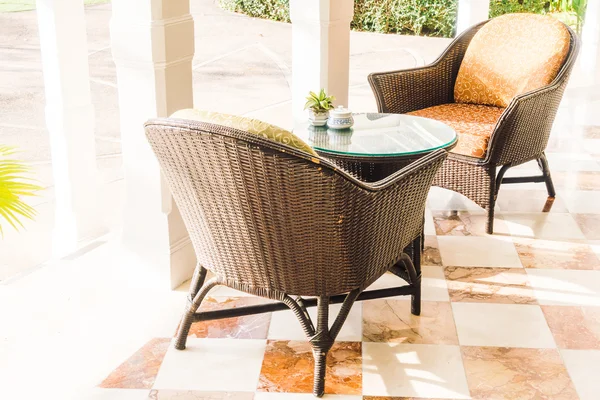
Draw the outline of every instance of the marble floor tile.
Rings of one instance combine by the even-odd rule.
[[[476,214],[465,211],[436,211],[432,213],[437,235],[464,236],[487,236],[486,229],[487,215],[480,213]],[[496,219],[495,224],[495,228],[501,228],[504,223],[501,219]]]
[[[485,213],[483,209],[471,200],[461,194],[439,187],[431,187],[427,200],[427,205],[430,210],[448,210],[467,211]]]
[[[451,345],[438,345],[424,344],[418,345],[394,343],[363,343],[363,396],[393,396],[403,398],[407,397],[453,399],[470,399],[469,393],[459,347]]]
[[[268,332],[268,338],[274,340],[298,340],[303,341],[307,340],[306,336],[302,328],[300,323],[292,311],[285,310],[272,313],[271,323]],[[356,302],[352,307],[345,322],[336,339],[338,341],[361,341],[362,335],[362,321],[361,302]],[[329,307],[329,323],[331,325],[337,316],[342,305],[340,304],[331,304]],[[309,314],[316,327],[317,315],[317,307],[308,308]],[[403,282],[400,278],[394,277],[396,286],[398,282]]]
[[[363,400],[458,400],[455,398],[450,399],[448,398],[441,399],[439,398],[435,398],[427,397],[429,398],[419,397],[411,397],[383,396],[365,396],[364,395]]]
[[[580,214],[600,214],[600,191],[574,191],[565,193],[563,197],[570,212]]]
[[[575,220],[578,224],[583,233],[588,240],[600,240],[600,214],[572,214]]]
[[[600,270],[600,260],[593,250],[591,246],[585,243],[579,243],[567,241],[545,240],[535,239],[519,238],[515,237],[513,240],[522,264],[524,268],[551,269],[594,270]]]
[[[522,268],[520,260],[512,240],[508,237],[497,236],[475,237],[438,236],[438,242],[440,251],[444,266],[475,267],[492,267],[515,268]]]
[[[528,277],[524,269],[509,268],[480,268],[448,267],[444,269],[451,301],[456,302],[471,302],[517,304],[537,304],[537,300],[529,283]]]
[[[578,394],[580,400],[598,400],[600,391],[600,379],[598,379],[598,367],[600,364],[600,350],[593,351],[573,350],[560,350],[565,365]]]
[[[576,400],[577,394],[557,349],[508,348],[500,347],[461,347],[469,388],[473,399],[481,400],[530,399]]]
[[[540,307],[535,305],[477,303],[460,303],[454,302],[452,306],[460,345],[465,346],[525,347],[536,348],[552,348],[556,347],[554,340]]]
[[[543,305],[561,305],[600,306],[600,271],[551,270],[533,269],[526,269],[529,279],[539,303]]]
[[[260,392],[256,392],[253,400],[314,400],[315,398],[313,394],[303,393],[278,393]],[[363,400],[363,397],[359,395],[342,395],[326,394],[322,399],[329,400]]]
[[[442,267],[424,265],[422,268],[422,301],[449,301],[447,286]],[[367,290],[372,290],[381,289],[405,285],[406,283],[400,278],[391,273],[386,273],[371,285]],[[407,299],[409,296],[397,296],[395,297],[391,297],[388,299]]]
[[[411,314],[410,300],[397,300],[379,299],[363,302],[363,341],[374,342],[390,342],[420,344],[458,344],[458,340],[451,307],[449,302],[432,302],[426,301],[422,302],[421,316],[416,316]]]
[[[104,388],[99,388],[97,387],[78,394],[77,400],[148,400],[148,389],[126,389]]]
[[[269,341],[265,353],[260,376],[258,391],[273,392],[311,393],[313,388],[313,374],[314,362],[311,344],[304,341]],[[359,395],[362,389],[362,359],[360,342],[336,342],[328,354],[325,388],[325,393],[336,394]]]
[[[553,173],[561,171],[600,171],[600,166],[592,156],[588,154],[575,152],[573,153],[546,153],[550,168]]]
[[[506,213],[528,213],[533,212],[542,213],[567,213],[568,209],[560,194],[554,199],[549,199],[547,193],[543,184],[538,184],[537,190],[526,190],[522,189],[520,184],[510,185],[502,185],[496,203],[501,212]],[[518,190],[505,190],[511,187]]]
[[[424,235],[429,236],[434,236],[436,233],[432,212],[430,209],[426,208],[425,212],[424,225]]]
[[[498,234],[508,234],[514,237],[543,239],[550,240],[584,240],[585,237],[574,218],[570,214],[558,213],[503,213],[502,217],[505,221],[508,228],[507,232],[500,229],[494,232]]]
[[[266,313],[239,317],[208,321],[204,321],[192,323],[188,337],[205,338],[227,338],[250,339],[266,339],[271,317],[271,313]],[[200,311],[206,311],[219,310],[268,303],[270,300],[254,297],[207,297],[201,304]]]
[[[254,400],[254,393],[250,392],[214,392],[175,390],[160,390],[152,389],[147,398],[149,400]]]
[[[566,190],[572,191],[577,190],[600,190],[600,172],[580,171],[575,172],[560,172],[552,173],[552,178],[555,185],[559,191]]]
[[[257,385],[266,344],[266,340],[246,339],[206,339],[188,338],[186,350],[177,350],[170,346],[154,383],[153,389],[175,389],[180,390],[254,392]]]
[[[544,314],[558,347],[565,349],[589,349],[600,350],[600,307],[555,306],[542,306],[542,310]]]
[[[170,338],[156,338],[151,340],[147,343],[109,375],[99,386],[102,388],[143,389],[151,389],[170,344]]]
[[[437,239],[436,235],[426,235],[424,241],[424,248],[422,254],[421,264],[424,266],[443,266],[442,262]]]

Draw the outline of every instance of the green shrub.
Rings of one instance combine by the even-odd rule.
[[[457,9],[457,0],[355,0],[355,13],[351,28],[361,31],[370,31],[374,32],[449,37],[453,36]]]
[[[458,0],[354,0],[354,18],[351,25],[353,30],[385,33],[392,33],[414,35],[450,37],[454,36]],[[490,0],[490,17],[495,17],[506,13],[527,12],[545,14],[552,14],[565,22],[574,25],[579,30],[582,24],[587,0]],[[222,8],[231,11],[243,13],[249,16],[269,19],[279,21],[290,22],[289,9],[289,0],[219,0]]]
[[[290,22],[289,11],[289,0],[219,0],[220,6],[224,9],[230,11],[242,13],[252,17],[256,17],[285,22]]]

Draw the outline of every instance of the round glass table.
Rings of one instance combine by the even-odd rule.
[[[457,144],[457,136],[455,131],[447,125],[435,120],[414,116],[397,114],[367,113],[365,114],[354,114],[354,124],[352,128],[344,129],[333,129],[325,127],[314,127],[307,123],[299,125],[294,128],[294,133],[315,149],[320,155],[325,157],[341,167],[355,174],[360,179],[372,182],[383,178],[400,169],[414,160],[438,149],[450,149]]]

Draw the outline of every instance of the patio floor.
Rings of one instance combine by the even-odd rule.
[[[341,400],[460,399],[519,399],[597,400],[600,387],[597,372],[600,361],[600,114],[600,87],[574,78],[561,105],[547,153],[558,195],[549,208],[543,184],[505,185],[500,191],[494,236],[484,234],[484,211],[460,195],[436,188],[431,189],[426,218],[426,250],[424,260],[424,296],[422,317],[411,316],[407,299],[372,300],[355,305],[328,360],[326,398]],[[288,311],[192,325],[187,351],[177,351],[170,345],[185,303],[185,286],[170,292],[145,279],[144,265],[119,245],[115,231],[71,256],[28,269],[0,282],[0,399],[63,399],[292,400],[311,399],[312,361],[310,350],[299,326]],[[289,31],[288,26],[229,15],[194,2],[196,22],[195,102],[198,107],[217,105],[224,111],[253,115],[284,125],[289,114]],[[422,59],[431,60],[447,42],[434,40],[426,53],[419,53],[418,39],[354,34],[350,106],[356,110],[375,109],[364,79],[369,70],[408,67]],[[98,116],[105,123],[116,116],[114,73],[106,38],[109,6],[88,7],[91,59],[102,56],[92,68],[94,95],[107,94]],[[28,119],[24,107],[41,101],[22,96],[14,104],[5,96],[0,104],[3,111],[0,139],[14,138],[15,144],[32,143],[30,149],[42,149],[43,115]],[[262,300],[218,287],[204,305],[212,309],[253,304]],[[14,237],[0,245],[1,264],[13,265],[37,242]],[[21,61],[18,54],[35,53],[35,38],[31,36],[32,48],[3,46],[0,50],[18,65],[35,65],[35,58]],[[99,152],[106,143],[118,143],[118,126],[113,124],[97,137]],[[118,183],[119,148],[106,158],[115,161],[109,182]],[[385,276],[374,285],[381,287],[398,283],[399,277]],[[513,169],[510,174],[537,172],[534,163]],[[259,75],[266,81],[257,84],[270,90],[257,95],[252,82]],[[3,91],[16,85],[1,72]],[[22,141],[22,132],[39,132],[31,141]],[[42,155],[35,160],[43,171],[49,163]],[[0,21],[22,17],[0,15]],[[211,41],[217,38],[226,44],[219,47]],[[22,21],[36,16],[29,12]]]

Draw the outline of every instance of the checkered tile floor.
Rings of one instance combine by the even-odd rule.
[[[426,218],[426,246],[423,271],[424,294],[422,316],[411,316],[408,298],[399,297],[356,303],[328,359],[326,398],[342,400],[427,399],[600,399],[600,384],[597,377],[600,360],[600,167],[597,156],[570,158],[567,153],[548,154],[559,194],[549,211],[543,185],[516,185],[501,188],[494,236],[484,234],[485,215],[481,209],[459,195],[434,187],[430,193]],[[154,338],[99,383],[98,391],[113,399],[175,399],[296,400],[312,398],[312,354],[298,323],[288,311],[194,324],[185,351],[174,350],[169,337]],[[220,287],[213,292],[202,309],[214,309],[260,303],[264,300]],[[379,288],[403,283],[394,275],[386,275],[372,286]],[[584,132],[593,143],[600,140],[599,129]],[[527,164],[516,172],[529,173]]]

